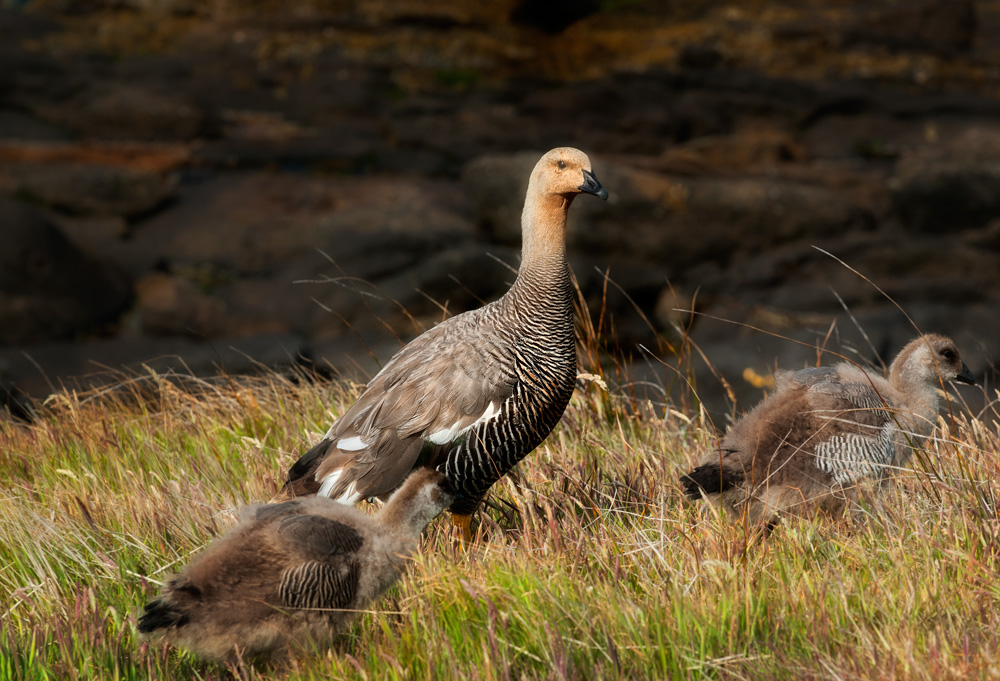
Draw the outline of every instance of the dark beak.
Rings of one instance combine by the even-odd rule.
[[[965,363],[963,361],[961,372],[956,376],[954,380],[973,385],[975,385],[975,377]]]
[[[592,171],[583,170],[584,182],[578,189],[583,192],[589,193],[594,195],[606,201],[608,197],[608,192],[600,183],[596,178]]]

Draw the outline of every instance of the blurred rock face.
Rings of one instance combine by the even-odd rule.
[[[55,339],[65,339],[78,334],[97,331],[100,325],[113,322],[125,310],[131,296],[127,280],[106,263],[83,253],[37,211],[4,198],[0,198],[0,294],[0,342],[12,345]]]
[[[503,293],[517,269],[521,208],[529,171],[542,152],[567,143],[588,151],[610,201],[577,201],[570,219],[571,260],[587,306],[608,343],[641,358],[640,344],[667,358],[681,324],[745,399],[755,400],[759,390],[740,381],[746,367],[766,376],[774,361],[815,363],[816,353],[761,331],[829,347],[860,347],[860,357],[892,353],[913,334],[911,325],[872,284],[896,300],[923,330],[953,335],[976,374],[996,359],[1000,304],[1000,107],[994,99],[1000,52],[987,37],[1000,28],[1000,12],[990,3],[931,0],[823,3],[597,2],[312,0],[302,3],[85,2],[37,0],[0,12],[0,341],[3,380],[38,393],[48,389],[24,350],[53,378],[90,372],[92,358],[116,365],[177,352],[183,370],[251,369],[254,357],[276,365],[315,361],[347,372],[370,371],[421,328]]]

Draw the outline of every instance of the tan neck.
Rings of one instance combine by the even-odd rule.
[[[568,210],[572,199],[559,195],[536,192],[529,188],[522,215],[522,272],[538,267],[560,265],[566,261],[566,230]]]

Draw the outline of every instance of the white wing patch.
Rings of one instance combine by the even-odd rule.
[[[354,505],[362,499],[362,495],[356,491],[356,484],[351,482],[344,494],[333,500],[339,503],[347,505]]]
[[[317,494],[318,496],[329,497],[332,491],[336,486],[339,479],[344,469],[338,469],[325,477]],[[351,483],[341,496],[332,500],[347,505],[353,505],[361,499],[361,495],[356,491],[356,483]]]
[[[449,428],[432,433],[426,436],[426,440],[434,444],[443,445],[452,442],[464,433],[475,428],[480,425],[493,419],[499,415],[501,410],[495,403],[491,402],[484,413],[474,422],[463,428],[461,425],[461,421],[457,421]]]
[[[337,442],[335,446],[342,451],[359,451],[364,449],[369,446],[369,443],[365,443],[360,436],[354,436],[354,437],[342,439]]]
[[[342,469],[338,469],[325,477],[317,494],[318,496],[329,497],[329,495],[336,483],[342,473]]]

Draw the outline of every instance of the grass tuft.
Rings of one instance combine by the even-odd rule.
[[[31,425],[0,421],[0,618],[0,679],[485,679],[956,679],[1000,677],[997,634],[1000,629],[1000,433],[996,423],[964,414],[941,424],[920,460],[848,518],[789,519],[766,539],[683,501],[676,477],[713,447],[715,433],[702,409],[647,408],[633,395],[606,392],[597,381],[583,383],[554,434],[494,489],[479,525],[480,539],[467,555],[454,549],[446,521],[433,523],[406,578],[357,622],[332,651],[294,659],[279,667],[225,669],[139,640],[135,616],[163,579],[234,521],[238,505],[271,498],[296,454],[357,396],[356,386],[292,381],[276,376],[208,381],[151,375],[124,378],[115,389],[55,395]],[[618,365],[593,374],[614,378]]]

